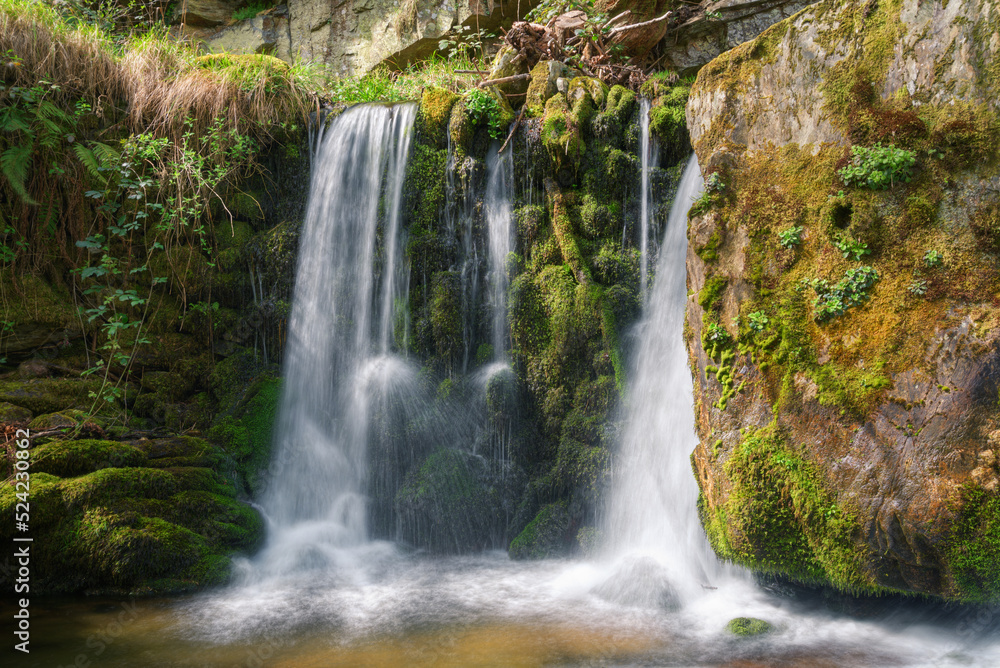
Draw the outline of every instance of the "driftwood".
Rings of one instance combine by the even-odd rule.
[[[663,16],[647,21],[639,23],[616,27],[609,32],[609,36],[613,36],[621,32],[644,28],[657,24],[668,19],[673,15],[673,11],[668,11]]]
[[[498,85],[531,79],[531,75],[527,73],[494,79],[481,81],[477,86],[481,88],[492,85]]]
[[[504,150],[516,131],[520,124],[527,108],[527,105],[523,105],[515,121],[511,130],[503,144],[499,150],[498,155],[503,153]]]

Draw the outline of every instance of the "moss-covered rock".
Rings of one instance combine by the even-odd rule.
[[[202,454],[216,450],[216,470],[226,471],[221,451],[200,439],[188,438],[130,443],[87,440],[53,442],[33,448],[32,499],[32,525],[37,543],[33,553],[33,590],[41,592],[95,591],[158,594],[192,590],[226,580],[232,552],[255,550],[263,536],[263,521],[256,511],[235,499],[233,485],[212,469],[180,465],[196,451]],[[0,486],[0,509],[11,514],[17,500],[13,483]],[[147,468],[172,461],[170,468]],[[11,529],[0,530],[9,539]]]
[[[446,148],[448,137],[447,132],[453,106],[461,98],[456,94],[441,88],[430,87],[424,90],[418,112],[417,125],[418,129],[427,139],[429,143],[439,148]]]
[[[741,617],[730,620],[726,625],[726,630],[735,635],[742,637],[750,637],[764,635],[771,633],[774,629],[773,625],[762,619],[746,617]]]
[[[536,116],[542,115],[548,100],[558,93],[557,79],[569,77],[570,69],[560,61],[552,60],[545,60],[539,62],[531,71],[531,80],[528,88],[525,102],[531,115]]]
[[[503,507],[510,504],[508,484],[499,471],[490,471],[491,463],[486,459],[459,450],[439,449],[430,455],[423,463],[408,474],[395,499],[396,510],[402,520],[403,538],[415,545],[439,552],[464,552],[506,545],[506,514]]]
[[[1000,422],[996,393],[1000,320],[992,297],[1000,288],[994,247],[984,244],[974,221],[998,199],[985,185],[998,175],[993,143],[1000,124],[988,100],[996,88],[995,72],[984,65],[981,42],[959,55],[954,42],[984,33],[984,18],[974,5],[933,5],[917,16],[900,5],[821,2],[704,67],[691,91],[687,114],[702,170],[711,175],[712,192],[692,210],[686,337],[694,373],[699,444],[692,456],[702,490],[701,517],[718,554],[756,570],[853,591],[917,593],[969,601],[997,600],[995,573],[985,556],[993,549],[991,509],[998,489],[995,434]],[[886,176],[887,189],[859,186],[851,170],[888,169],[861,164],[858,155],[890,151],[915,165],[907,178]],[[944,39],[929,27],[946,20],[959,32]],[[956,67],[972,74],[970,80],[956,81]]]
[[[512,559],[542,559],[562,555],[565,551],[569,539],[567,535],[571,530],[567,501],[560,501],[544,506],[530,523],[511,543],[509,553]]]
[[[33,414],[31,410],[3,401],[0,405],[0,423],[15,422],[30,420]]]
[[[18,380],[0,380],[0,400],[28,410],[35,414],[55,413],[68,408],[89,409],[94,400],[90,393],[95,393],[100,389],[101,381],[93,379],[69,378],[41,378],[22,381]]]
[[[145,465],[146,456],[143,451],[129,444],[111,441],[93,440],[72,440],[68,441],[55,441],[35,447],[32,451],[32,471],[48,473],[64,478],[79,476],[109,467],[133,467]]]

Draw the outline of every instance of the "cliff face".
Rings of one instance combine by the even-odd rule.
[[[687,338],[693,368],[700,443],[692,457],[702,492],[702,521],[719,556],[765,571],[853,590],[916,592],[966,600],[991,600],[1000,595],[1000,498],[998,494],[1000,285],[997,272],[1000,184],[995,156],[1000,15],[989,2],[819,2],[714,61],[701,70],[686,109],[691,138],[711,189],[692,211],[689,232]]]

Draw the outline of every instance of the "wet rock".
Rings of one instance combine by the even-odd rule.
[[[0,403],[0,423],[15,422],[30,420],[32,416],[32,411],[22,407],[6,402]]]
[[[761,619],[748,617],[739,617],[731,620],[725,627],[727,631],[735,635],[743,637],[750,637],[764,635],[774,632],[774,626],[766,621]]]

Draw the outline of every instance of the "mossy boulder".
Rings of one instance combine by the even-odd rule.
[[[31,419],[33,414],[31,410],[3,401],[0,405],[0,423],[25,421]]]
[[[536,116],[542,115],[548,100],[558,93],[557,80],[561,78],[567,78],[570,74],[569,68],[561,62],[553,60],[545,60],[539,62],[531,71],[531,80],[527,90],[526,104],[531,115]]]
[[[512,559],[543,559],[564,554],[571,539],[570,515],[567,501],[561,501],[545,505],[527,526],[510,544],[509,553]]]
[[[254,551],[263,537],[263,521],[256,511],[235,499],[235,486],[217,471],[227,472],[225,455],[218,448],[200,439],[184,438],[125,443],[89,440],[53,442],[33,448],[32,503],[32,528],[37,531],[33,560],[33,591],[55,593],[90,592],[160,594],[187,591],[223,582],[228,575],[232,553]],[[0,509],[11,514],[17,500],[13,482],[0,486]],[[215,469],[182,465],[195,451],[204,455],[214,452]],[[0,530],[2,537],[9,540],[12,527]],[[154,463],[173,463],[168,468],[150,468]]]
[[[456,94],[442,88],[429,87],[423,92],[418,110],[417,125],[418,129],[427,139],[428,143],[439,148],[446,148],[448,137],[447,132],[453,106],[461,98]]]
[[[415,545],[437,552],[465,552],[505,546],[506,520],[505,505],[510,506],[510,489],[517,478],[506,480],[499,470],[495,470],[496,463],[470,453],[451,449],[437,449],[422,464],[407,475],[395,498],[396,513],[400,516],[404,539]]]
[[[746,617],[739,617],[729,621],[725,627],[728,632],[741,637],[750,637],[764,635],[771,633],[774,629],[773,625],[762,619]]]
[[[68,408],[88,409],[94,400],[91,394],[100,390],[101,381],[91,378],[87,379],[75,378],[39,378],[26,380],[0,380],[0,400],[28,410],[37,415],[58,412]]]
[[[112,441],[96,440],[71,440],[67,441],[54,441],[32,448],[32,467],[34,471],[47,473],[64,478],[79,476],[109,467],[132,467],[141,466],[146,463],[146,456],[143,451],[130,444]]]

